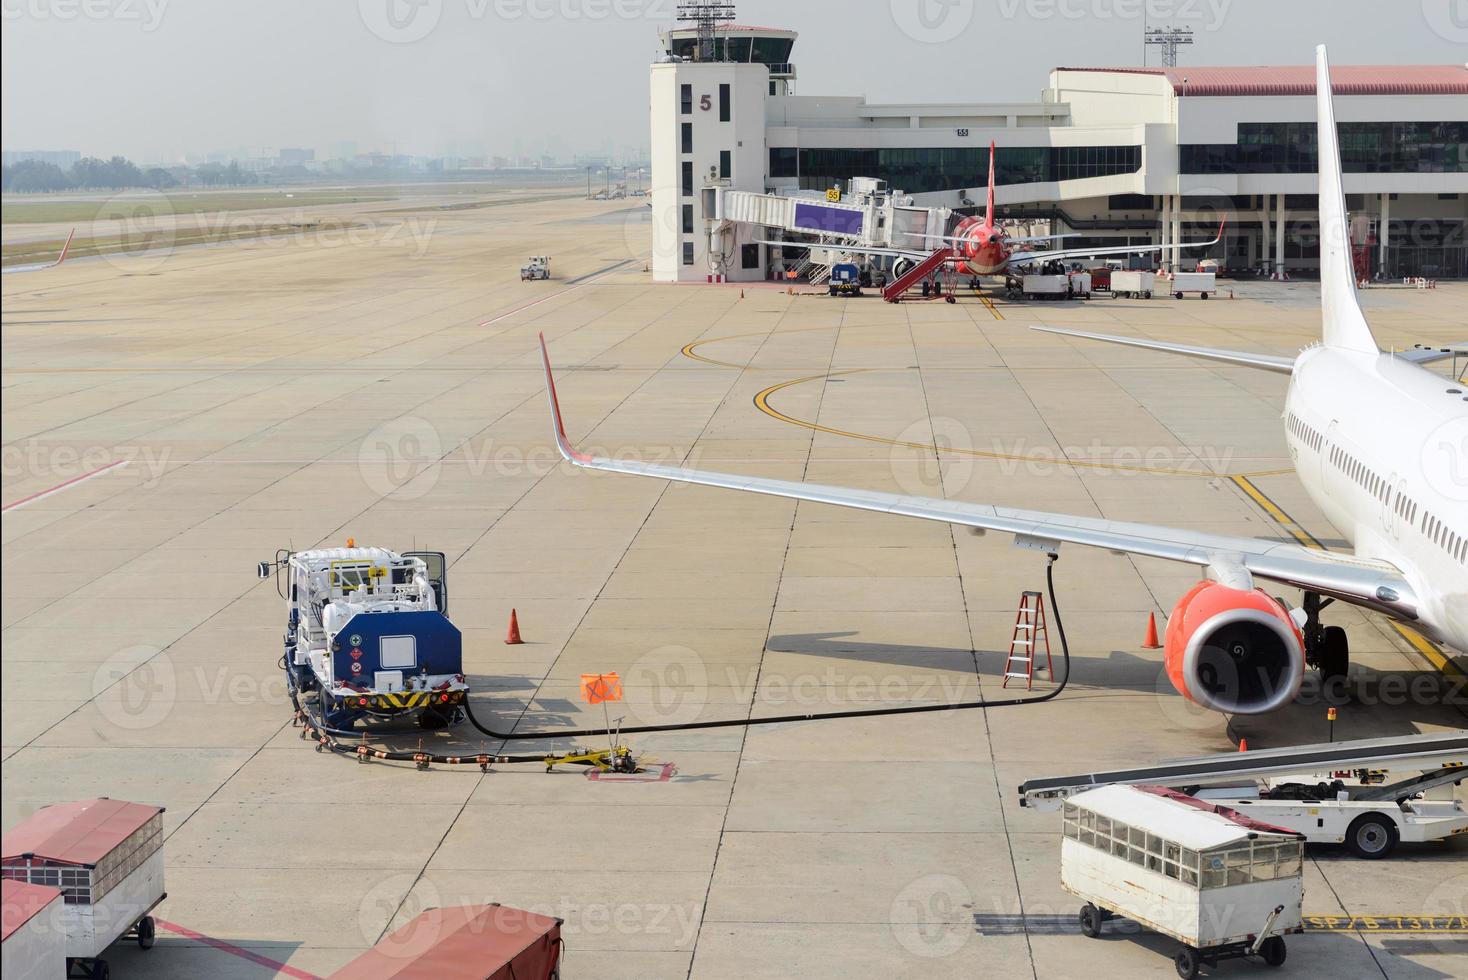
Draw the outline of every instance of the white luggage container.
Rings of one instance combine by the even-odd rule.
[[[1069,298],[1071,291],[1069,275],[1042,275],[1028,274],[1023,277],[1023,291],[1025,298],[1033,300],[1044,299],[1064,299]]]
[[[1256,956],[1273,967],[1284,963],[1286,952],[1283,935],[1302,931],[1302,887],[1303,839],[1296,833],[1248,819],[1238,813],[1159,787],[1111,786],[1076,795],[1065,803],[1061,867],[1063,888],[1086,902],[1078,917],[1083,934],[1096,938],[1107,918],[1123,916],[1183,943],[1173,962],[1180,977],[1193,980],[1202,964],[1213,965],[1222,960]]]
[[[145,951],[153,945],[156,925],[149,914],[164,898],[162,807],[104,799],[46,806],[3,836],[2,877],[61,889],[64,906],[58,920],[65,932],[65,954],[69,966],[81,971],[82,976],[106,980],[110,971],[100,954],[120,938],[134,938]]]
[[[1113,298],[1124,295],[1128,298],[1140,298],[1151,299],[1156,286],[1156,277],[1154,273],[1146,271],[1131,271],[1119,270],[1112,273],[1111,282],[1111,291]]]
[[[1182,299],[1185,293],[1199,293],[1202,299],[1206,300],[1217,291],[1216,274],[1209,272],[1179,272],[1174,275],[1172,282],[1173,295],[1177,299]]]

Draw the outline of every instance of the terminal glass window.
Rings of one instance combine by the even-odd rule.
[[[1338,126],[1343,171],[1349,173],[1468,173],[1468,121],[1439,122],[1345,122]],[[1319,169],[1316,122],[1282,123],[1239,123],[1234,144],[1185,144],[1180,147],[1180,171],[1189,174],[1313,174]]]
[[[798,177],[798,170],[799,150],[794,147],[771,147],[769,151],[769,177],[774,178],[793,178]]]
[[[721,84],[719,88],[719,118],[721,122],[729,122],[731,119],[731,84]]]
[[[682,115],[691,115],[693,110],[693,90],[691,84],[683,84],[680,91],[681,111]]]
[[[690,122],[681,124],[681,153],[685,154],[689,154],[693,153],[693,124]]]
[[[720,152],[720,179],[731,179],[732,175],[732,151],[725,150]]]
[[[695,258],[694,242],[684,242],[682,248],[682,264],[685,266],[694,266]]]
[[[989,153],[987,147],[954,147],[950,148],[895,148],[875,149],[821,148],[801,149],[798,154],[798,171],[803,189],[820,190],[858,176],[881,176],[892,186],[914,193],[983,188],[988,182]],[[1137,146],[1108,147],[1000,147],[995,158],[997,184],[1008,185],[1047,182],[1134,173],[1141,169],[1141,148]]]
[[[692,205],[682,205],[682,230],[684,234],[692,234],[694,230],[694,210]]]
[[[687,197],[693,196],[693,162],[684,161],[682,165],[681,182],[682,196]]]

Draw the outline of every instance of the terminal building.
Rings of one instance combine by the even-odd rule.
[[[759,244],[771,235],[759,226],[719,221],[713,189],[812,196],[847,190],[854,178],[877,178],[912,199],[912,205],[974,213],[984,205],[990,140],[997,142],[997,203],[1002,217],[1073,235],[1066,248],[1209,240],[1226,217],[1227,234],[1210,256],[1233,273],[1309,275],[1318,272],[1314,68],[1306,64],[1285,67],[1055,68],[1036,103],[872,104],[859,97],[796,95],[795,32],[721,23],[708,57],[694,27],[663,32],[663,58],[651,68],[654,277],[661,281],[761,281],[783,270],[779,248]],[[1347,192],[1359,268],[1368,276],[1468,277],[1468,68],[1463,65],[1336,66],[1334,76]]]

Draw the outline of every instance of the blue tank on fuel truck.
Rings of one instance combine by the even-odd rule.
[[[350,547],[278,554],[275,560],[258,565],[261,578],[276,576],[278,592],[286,599],[287,619],[282,665],[296,694],[313,705],[328,729],[344,730],[369,719],[410,720],[425,728],[443,727],[461,721],[468,688],[463,670],[461,633],[447,618],[446,562],[442,553],[427,552],[399,554],[383,549]]]

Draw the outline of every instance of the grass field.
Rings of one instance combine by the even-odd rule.
[[[264,237],[322,231],[337,232],[354,226],[349,220],[340,222],[312,222],[306,225],[281,221],[268,223],[246,229],[190,229],[179,232],[160,232],[118,236],[76,237],[67,258],[149,251],[160,248],[172,248],[226,241],[242,241]],[[59,258],[65,239],[9,243],[0,248],[0,263],[5,266],[47,263]]]
[[[102,200],[50,199],[42,195],[24,199],[9,199],[0,204],[0,224],[58,223],[131,218],[144,215],[206,213],[279,208],[292,208],[395,200],[396,194],[375,189],[326,190],[186,192],[168,194],[141,192],[124,193]]]

